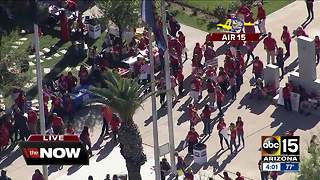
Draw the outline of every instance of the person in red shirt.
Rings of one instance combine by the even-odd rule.
[[[195,56],[197,54],[198,61],[200,61],[200,64],[203,57],[202,48],[200,47],[200,43],[196,43],[196,46],[194,47],[193,56]]]
[[[61,94],[65,94],[67,90],[68,86],[68,84],[66,76],[63,75],[65,74],[61,74],[58,81],[58,86],[61,93]]]
[[[244,124],[241,117],[239,115],[236,122],[236,128],[238,139],[238,145],[239,147],[241,143],[240,142],[240,138],[242,141],[243,146],[245,146],[244,139],[244,133],[243,126]]]
[[[182,71],[182,67],[181,69],[180,67],[177,73],[177,77],[176,78],[178,82],[178,87],[179,85],[178,89],[179,95],[181,97],[183,96],[184,84],[183,86],[184,76]]]
[[[71,93],[73,91],[77,84],[77,78],[74,76],[73,76],[72,72],[68,72],[68,74],[66,78],[67,82],[67,87],[68,93]]]
[[[249,5],[250,4],[244,3],[243,3],[237,11],[237,16],[243,21],[244,21],[246,17],[250,15],[251,9]]]
[[[297,32],[295,32],[297,37],[302,36],[309,37],[306,33],[303,27],[301,26],[299,26],[296,31]]]
[[[63,110],[63,103],[62,105],[63,101],[61,95],[57,95],[59,96],[52,97],[52,108],[51,112],[56,113],[60,116],[62,116],[64,111]]]
[[[187,54],[186,47],[185,38],[184,34],[180,31],[178,33],[178,39],[181,44],[183,49],[182,52],[183,53],[185,54],[185,62],[188,58],[187,59]]]
[[[266,17],[266,13],[264,8],[262,4],[260,3],[258,4],[258,8],[257,19],[255,20],[258,20],[258,26],[260,33],[264,36],[266,36],[266,31],[267,33],[265,25]]]
[[[266,50],[267,54],[267,64],[269,64],[270,62],[270,56],[271,58],[271,63],[273,64],[275,64],[275,58],[277,46],[276,40],[273,38],[271,32],[269,32],[268,35],[269,36],[265,38],[263,42],[264,44],[264,49]]]
[[[217,58],[215,58],[216,56],[215,52],[212,47],[207,44],[206,47],[205,52],[204,50],[205,63],[205,67],[206,67],[210,66],[208,65],[217,66]]]
[[[84,126],[84,127],[80,135],[80,139],[83,144],[87,146],[88,146],[88,152],[90,155],[91,157],[93,154],[92,155],[91,142],[89,131],[87,126]]]
[[[230,150],[232,154],[233,152],[233,147],[235,148],[235,152],[237,152],[236,139],[237,131],[236,127],[234,123],[230,123],[229,127],[230,131]]]
[[[193,104],[196,104],[198,101],[200,96],[201,86],[202,86],[201,83],[201,79],[195,75],[195,76],[191,83],[191,87],[190,96],[193,100]]]
[[[285,56],[288,57],[290,56],[290,50],[291,36],[287,26],[283,26],[283,31],[281,36],[281,40],[282,40],[285,46],[286,50]]]
[[[101,109],[102,116],[103,120],[103,123],[101,132],[100,137],[102,137],[108,135],[109,135],[109,123],[111,122],[112,118],[112,108],[111,110],[110,106],[103,106]]]
[[[18,107],[22,113],[25,113],[26,107],[26,97],[24,93],[25,92],[21,92],[15,100],[15,102]]]
[[[237,178],[234,180],[245,180],[243,176],[242,177],[240,172],[236,172]]]
[[[195,130],[193,126],[188,133],[186,139],[186,140],[188,143],[188,154],[193,154],[193,151],[194,145],[198,143],[199,135]]]
[[[214,107],[214,106],[216,99],[216,95],[215,84],[211,79],[207,79],[206,83],[207,87],[208,94],[210,106]]]
[[[218,133],[220,141],[221,148],[222,150],[224,149],[223,146],[223,139],[224,139],[229,149],[229,143],[227,139],[225,138],[221,132],[222,130],[226,128],[226,123],[225,123],[223,118],[221,117],[219,120],[219,122],[217,126]]]
[[[203,134],[206,135],[208,134],[211,135],[211,129],[210,125],[211,119],[210,120],[211,116],[212,110],[208,104],[206,105],[205,106],[202,112],[201,117],[204,125]]]
[[[64,134],[63,129],[64,131],[64,123],[62,118],[57,115],[57,113],[53,113],[52,122],[52,127],[54,134]]]
[[[188,167],[186,170],[186,172],[184,174],[186,180],[194,180],[194,175],[192,170],[191,167]]]
[[[254,25],[250,26],[245,26],[244,29],[246,34],[253,34],[255,33],[255,29],[254,22],[253,14],[251,11],[248,16],[246,16],[244,20],[245,20],[245,23],[250,23]]]
[[[258,78],[262,78],[263,66],[263,62],[258,58],[260,57],[256,56],[253,62],[253,68],[252,73],[254,74],[256,81]]]
[[[224,100],[224,95],[222,91],[221,90],[220,86],[217,86],[216,89],[216,97],[217,95],[216,99],[217,103],[217,107],[219,111],[219,116],[223,116],[222,108],[222,104]]]
[[[27,121],[29,130],[31,134],[36,134],[37,132],[37,125],[38,119],[37,114],[35,110],[30,109],[28,112],[28,117]]]
[[[235,73],[232,73],[230,76],[229,80],[231,93],[231,98],[232,100],[236,100],[237,92],[238,92],[237,88],[236,79]]]
[[[114,115],[113,113],[112,118],[110,122],[111,128],[113,135],[113,140],[116,141],[117,141],[118,132],[120,125],[120,119],[115,113]]]
[[[286,83],[285,87],[283,89],[283,95],[284,103],[284,107],[287,111],[291,111],[291,105],[290,94],[292,90],[291,89],[289,86],[289,83]]]
[[[315,36],[315,45],[316,59],[316,63],[319,64],[320,56],[320,41],[319,36]]]
[[[69,121],[73,121],[73,112],[74,114],[73,103],[71,97],[69,94],[66,94],[64,97],[64,111],[66,116],[67,114]]]

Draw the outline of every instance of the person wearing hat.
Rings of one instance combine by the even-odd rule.
[[[113,135],[113,140],[116,141],[117,141],[118,132],[120,125],[120,119],[115,113],[114,115],[113,113],[112,118],[110,122],[111,128]]]
[[[52,126],[51,124],[54,134],[64,134],[64,122],[62,118],[57,115],[57,113],[53,113],[52,122]]]
[[[195,130],[194,126],[193,128],[192,126],[191,128],[187,135],[186,140],[188,143],[188,154],[193,154],[193,151],[194,145],[198,143],[199,135]]]

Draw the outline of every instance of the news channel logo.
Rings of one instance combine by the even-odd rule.
[[[300,141],[299,136],[262,136],[262,140],[261,149],[262,156],[276,156],[289,155],[293,155],[295,156],[300,154]]]

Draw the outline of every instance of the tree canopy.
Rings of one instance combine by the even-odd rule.
[[[140,0],[133,0],[119,1],[109,0],[106,0],[102,1],[97,1],[97,5],[103,15],[103,19],[105,19],[108,25],[109,20],[110,21],[111,21],[116,25],[118,26],[119,30],[120,31],[126,28],[134,27],[139,24],[140,12]]]

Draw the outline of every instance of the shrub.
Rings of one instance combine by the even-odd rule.
[[[227,12],[225,8],[221,6],[218,6],[214,9],[213,13],[214,15],[219,21],[221,23],[225,20]]]

